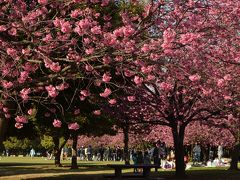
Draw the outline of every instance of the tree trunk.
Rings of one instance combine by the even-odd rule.
[[[231,150],[231,161],[229,170],[239,170],[238,167],[238,162],[240,147],[240,143],[236,144]]]
[[[1,114],[0,121],[0,147],[2,147],[2,143],[3,143],[6,130],[7,124],[7,120],[6,122],[5,116],[4,118]]]
[[[72,154],[71,165],[71,169],[78,169],[77,160],[77,143],[78,137],[76,133],[73,133],[72,136],[73,143],[72,146]]]
[[[178,131],[177,126],[173,127],[172,126],[172,131],[174,143],[175,154],[176,164],[176,169],[175,174],[177,178],[182,178],[186,177],[185,169],[184,154],[184,144],[183,146],[184,135],[185,127],[181,126],[180,126],[179,130],[179,134]]]
[[[56,167],[61,167],[62,166],[60,160],[61,153],[61,149],[59,149],[59,138],[54,136],[53,138],[54,146],[54,158],[55,158],[54,162]]]
[[[129,149],[128,144],[129,146],[129,127],[127,124],[125,128],[123,128],[124,138],[124,156],[125,164],[128,165],[130,164]]]
[[[4,113],[1,113],[0,116],[0,147],[4,145],[2,144],[4,140],[6,131],[8,126],[8,119],[6,119]],[[16,109],[16,104],[13,102],[9,100],[4,100],[6,101],[2,101],[4,105],[5,106],[9,109],[9,113],[12,114],[14,114]]]
[[[209,152],[207,147],[205,146],[201,146],[202,153],[203,157],[203,159],[202,159],[204,164],[207,165],[207,162],[209,158],[208,154],[209,155],[208,151]]]

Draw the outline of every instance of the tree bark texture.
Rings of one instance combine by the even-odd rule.
[[[172,127],[172,131],[174,142],[175,155],[176,163],[176,169],[175,174],[177,178],[182,178],[186,177],[185,169],[184,154],[184,144],[183,142],[184,138],[184,134],[185,128],[181,126],[180,126],[179,131],[178,133],[178,129],[176,125],[175,127]]]
[[[239,156],[240,148],[240,143],[238,143],[234,145],[230,152],[231,152],[231,161],[229,170],[239,170],[238,165]]]
[[[78,137],[76,133],[73,133],[72,138],[73,142],[72,147],[72,154],[71,165],[71,169],[78,169],[77,160],[77,143]]]
[[[124,133],[124,156],[125,164],[128,165],[130,164],[129,149],[129,128],[127,124],[126,127],[123,129]]]
[[[54,159],[55,157],[54,162],[56,167],[61,167],[62,166],[60,160],[61,153],[61,149],[59,147],[59,138],[57,137],[53,137],[54,147]]]

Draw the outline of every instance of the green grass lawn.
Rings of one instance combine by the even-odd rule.
[[[70,170],[70,160],[62,162],[63,167],[54,167],[54,160],[46,160],[45,158],[37,157],[32,159],[29,157],[3,157],[0,161],[0,179],[15,179],[13,180],[22,179],[85,179],[111,179],[109,178],[105,178],[106,176],[114,173],[114,171],[106,166],[106,164],[113,163],[124,163],[122,162],[99,162],[91,161],[93,162],[83,161],[78,161],[79,169],[75,170]],[[227,171],[227,168],[214,168],[198,167],[194,167],[187,170],[187,179],[194,180],[240,180],[240,172],[232,171]],[[174,180],[175,179],[173,170],[160,170],[158,173],[152,172],[152,178],[159,179],[161,178]],[[127,169],[123,171],[126,174],[132,174],[133,169]],[[135,177],[130,179],[136,179]]]

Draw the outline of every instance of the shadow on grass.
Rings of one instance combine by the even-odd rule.
[[[101,164],[97,164],[87,163],[79,164],[79,169],[70,169],[70,165],[66,163],[64,167],[58,167],[58,168],[53,165],[47,164],[35,164],[13,163],[9,163],[12,165],[7,166],[8,162],[0,167],[0,176],[5,177],[9,176],[13,177],[19,175],[28,175],[28,179],[47,179],[51,180],[60,179],[82,179],[86,180],[91,179],[89,180],[114,179],[109,177],[109,175],[113,175],[114,171],[105,165]],[[194,180],[240,180],[240,171],[228,171],[224,168],[220,168],[216,169],[212,168],[193,168],[185,172],[188,177],[183,179]],[[160,171],[156,173],[151,171],[151,179],[164,179],[175,180],[174,171]],[[31,174],[36,175],[41,175],[47,176],[45,175],[49,173],[48,177],[37,177],[31,176]],[[124,175],[129,174],[133,174],[131,169],[125,172],[124,170]],[[144,179],[142,178],[125,178],[128,179]],[[108,176],[108,178],[105,177]]]
[[[44,173],[56,173],[75,172],[93,172],[110,170],[112,170],[106,167],[108,166],[100,165],[83,165],[79,166],[79,169],[70,169],[70,166],[56,167],[52,165],[34,165],[29,164],[25,165],[21,164],[14,165],[16,166],[2,166],[0,170],[0,175],[3,176],[13,175],[26,174],[32,174],[39,173],[37,174]]]

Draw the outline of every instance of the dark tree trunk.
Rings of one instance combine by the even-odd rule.
[[[0,121],[0,147],[1,147],[4,140],[4,138],[7,126],[7,122],[5,118],[5,116],[4,118],[1,114]]]
[[[209,158],[209,155],[208,157],[209,153],[207,152],[209,152],[207,147],[203,146],[201,146],[201,148],[203,156],[203,163],[206,165]]]
[[[181,126],[180,125],[179,132],[177,126],[173,127],[172,126],[172,131],[174,142],[175,155],[176,163],[176,169],[175,174],[177,178],[182,178],[186,177],[185,169],[184,154],[184,143],[183,145],[184,135],[185,127]]]
[[[76,133],[73,133],[72,138],[73,142],[72,147],[72,154],[71,165],[71,169],[78,169],[77,160],[77,143],[78,137]]]
[[[123,128],[124,138],[124,156],[125,164],[128,165],[130,164],[129,149],[128,144],[129,146],[129,127],[127,124],[125,128]]]
[[[238,162],[240,147],[240,143],[236,144],[231,150],[230,153],[231,157],[231,161],[229,170],[239,170],[238,167]]]
[[[54,162],[56,167],[61,167],[62,166],[60,160],[61,153],[61,149],[59,147],[59,138],[54,136],[53,138],[54,146],[54,158],[55,158]]]

